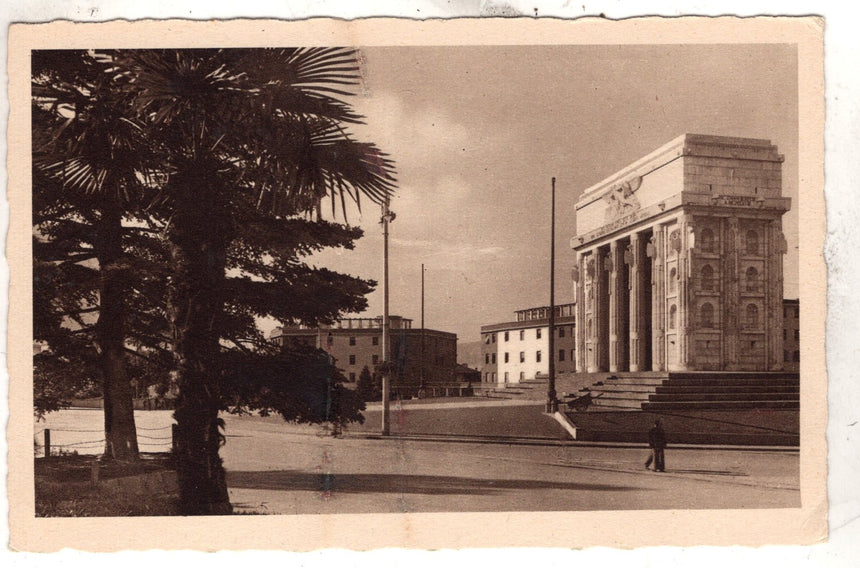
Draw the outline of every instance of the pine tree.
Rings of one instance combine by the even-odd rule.
[[[225,513],[230,509],[218,447],[223,440],[218,412],[226,408],[275,410],[286,418],[306,421],[360,419],[361,402],[339,384],[342,379],[316,352],[269,353],[255,324],[259,316],[314,324],[332,320],[343,312],[363,309],[372,283],[305,264],[297,259],[324,246],[349,246],[360,232],[332,224],[308,222],[300,216],[318,210],[323,197],[359,200],[362,194],[379,204],[393,191],[392,163],[371,144],[355,142],[345,126],[362,121],[339,97],[359,78],[354,51],[347,49],[283,49],[275,50],[143,50],[81,55],[84,71],[58,84],[56,73],[47,81],[34,80],[34,107],[50,114],[44,128],[44,159],[34,159],[38,170],[64,190],[63,230],[82,232],[78,240],[40,228],[54,248],[81,242],[104,253],[95,266],[74,257],[48,261],[70,273],[83,272],[87,277],[68,287],[68,298],[78,294],[77,310],[98,312],[99,322],[89,340],[100,347],[107,402],[117,384],[128,388],[128,356],[161,364],[166,357],[180,392],[176,412],[180,490],[184,514]],[[68,314],[56,313],[56,294],[43,312],[57,336],[90,333],[64,326]],[[300,392],[324,392],[325,405],[296,402]],[[97,216],[75,225],[87,213],[81,199],[93,199]],[[49,65],[36,65],[33,77],[42,77]],[[71,116],[72,130],[62,125],[65,114]],[[103,75],[89,75],[99,65]],[[64,96],[72,103],[56,103]]]

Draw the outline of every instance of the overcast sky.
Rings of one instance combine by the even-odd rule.
[[[461,341],[478,340],[481,325],[512,320],[514,310],[549,304],[550,179],[557,177],[556,303],[572,302],[570,238],[576,234],[574,205],[583,190],[685,132],[770,139],[785,156],[782,194],[792,198],[792,209],[783,219],[789,246],[785,275],[785,297],[797,297],[797,73],[795,48],[783,45],[666,46],[395,47],[365,48],[363,94],[351,101],[367,120],[367,126],[355,130],[360,138],[375,142],[397,162],[399,189],[390,207],[398,215],[390,230],[390,312],[420,321],[420,266],[426,264],[426,327],[456,333]],[[313,262],[382,282],[382,240],[378,208],[365,203],[361,213],[351,209],[347,220],[367,231],[354,250],[320,254]],[[369,298],[368,317],[382,314],[381,286]]]

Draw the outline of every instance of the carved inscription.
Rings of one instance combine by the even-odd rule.
[[[755,205],[757,202],[757,197],[753,196],[747,196],[721,195],[719,196],[715,196],[713,199],[715,205],[732,206],[749,207]]]

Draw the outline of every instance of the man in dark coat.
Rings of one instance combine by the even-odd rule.
[[[651,453],[648,458],[645,464],[646,469],[650,469],[651,464],[654,463],[654,470],[660,472],[665,471],[664,450],[666,446],[666,438],[661,422],[658,418],[649,432],[649,445],[651,449]]]

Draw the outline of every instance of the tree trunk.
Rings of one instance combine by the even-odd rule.
[[[218,415],[219,407],[218,361],[220,345],[219,321],[223,306],[223,288],[226,260],[226,237],[224,228],[217,223],[217,208],[211,195],[194,195],[194,183],[186,183],[177,199],[169,235],[173,272],[169,288],[168,308],[172,335],[175,376],[179,389],[175,414],[177,425],[176,454],[182,513],[188,515],[227,514],[231,512],[223,465],[219,452],[222,439]],[[205,187],[206,174],[202,173],[195,179],[197,187]]]
[[[134,415],[132,390],[126,370],[125,339],[126,308],[125,303],[127,268],[122,265],[123,256],[122,239],[122,212],[114,203],[106,202],[102,209],[102,216],[99,223],[98,258],[100,269],[100,290],[99,317],[97,325],[98,343],[101,350],[101,363],[103,378],[105,441],[104,459],[133,460],[139,458],[139,452]]]

